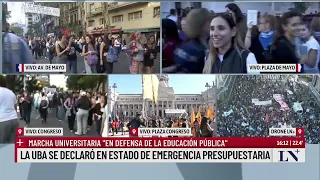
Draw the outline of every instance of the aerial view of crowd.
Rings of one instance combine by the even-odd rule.
[[[319,40],[320,34],[320,15],[315,13],[306,15],[294,10],[284,12],[280,15],[257,12],[255,22],[247,22],[248,17],[247,13],[242,11],[236,2],[225,5],[225,12],[217,12],[203,8],[171,9],[169,14],[166,18],[162,19],[163,47],[162,67],[164,72],[173,73],[238,73],[247,74],[247,64],[302,64],[302,73],[319,73],[320,63],[319,64],[320,52]]]
[[[300,127],[305,129],[306,142],[310,144],[316,144],[320,143],[320,109],[315,99],[308,94],[307,86],[299,82],[299,79],[292,80],[285,75],[279,79],[268,79],[274,75],[265,75],[267,78],[263,76],[237,76],[230,94],[230,99],[225,102],[218,105],[218,114],[217,118],[218,122],[218,129],[217,129],[219,136],[261,137],[267,137],[269,133],[268,129],[272,127],[277,128],[293,127],[296,128]]]

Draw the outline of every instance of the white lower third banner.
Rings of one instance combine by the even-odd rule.
[[[283,149],[277,148],[270,149],[270,148],[253,149],[237,148],[233,149],[229,148],[222,149],[204,148],[130,148],[75,148],[71,149],[67,148],[16,148],[15,158],[15,162],[20,163],[80,163],[85,162],[90,163],[94,162],[96,163],[100,162],[105,163],[105,162],[136,163],[138,162],[143,163],[158,163],[163,162],[186,163],[209,163],[213,162],[230,163],[236,162],[241,163],[301,163],[305,162],[305,149],[301,148],[294,148],[296,149],[287,148]]]

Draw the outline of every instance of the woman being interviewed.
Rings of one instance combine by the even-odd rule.
[[[129,59],[131,62],[131,69],[130,67],[131,74],[142,74],[143,72],[143,66],[145,50],[142,42],[140,41],[142,40],[141,36],[141,32],[137,31],[131,35],[129,44],[127,45],[127,49],[126,51],[129,57]]]
[[[222,13],[220,14],[216,14],[212,20],[210,26],[210,49],[209,54],[204,67],[203,73],[238,73],[240,74],[247,73],[247,64],[257,64],[254,54],[246,50],[242,40],[239,34],[235,23],[231,15],[227,13]]]

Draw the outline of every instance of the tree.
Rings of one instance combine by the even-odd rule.
[[[11,90],[16,93],[18,93],[23,92],[24,80],[25,76],[23,75],[6,75],[5,78],[6,80],[7,88]]]
[[[8,11],[7,3],[2,3],[2,10],[4,13],[6,19],[9,19],[11,16],[11,11]]]
[[[23,36],[23,32],[24,32],[22,27],[16,26],[17,23],[13,23],[15,24],[10,25],[9,30],[13,31],[15,34],[21,37]]]
[[[104,28],[108,30],[106,31],[109,33],[111,33],[111,26],[109,14],[109,3],[107,2],[103,2],[102,5],[103,10],[104,22],[105,20],[104,24]]]
[[[36,22],[38,23],[34,23],[30,26],[28,28],[28,35],[32,35],[41,36],[43,33],[42,25],[41,22]],[[30,31],[31,34],[29,34]]]
[[[25,90],[29,93],[33,93],[37,91],[41,91],[43,87],[42,83],[37,80],[35,76],[30,76],[28,77],[29,79],[24,83],[26,83]]]
[[[73,90],[82,90],[97,91],[101,88],[104,93],[105,91],[105,85],[107,81],[107,76],[103,75],[95,76],[97,75],[73,75],[67,77],[66,85],[68,89]]]
[[[291,3],[295,6],[293,8],[289,8],[290,11],[296,11],[300,13],[304,14],[312,4],[313,3],[307,2],[295,2]]]

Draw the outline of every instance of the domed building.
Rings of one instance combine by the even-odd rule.
[[[199,92],[199,94],[175,94],[174,88],[169,85],[170,81],[168,75],[156,75],[159,81],[158,96],[158,103],[156,104],[151,101],[145,101],[145,111],[146,115],[151,116],[166,117],[165,109],[178,109],[185,110],[189,115],[193,106],[196,114],[200,105],[203,112],[208,107],[212,107],[215,103],[215,88],[214,84],[203,86],[208,89],[203,92]],[[119,116],[129,117],[133,117],[137,114],[141,113],[143,109],[143,94],[119,94],[115,93],[115,97],[113,94],[114,90],[110,86],[109,91],[110,94],[109,99],[110,104],[116,100],[113,110]]]

